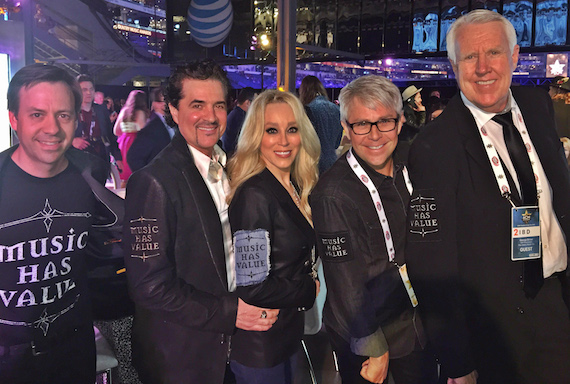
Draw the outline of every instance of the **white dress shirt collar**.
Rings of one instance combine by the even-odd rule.
[[[218,161],[224,168],[226,163],[226,155],[224,151],[216,144],[213,149],[212,157],[209,157],[192,146],[188,144],[188,148],[189,148],[194,159],[195,164],[203,178],[207,180],[208,176],[210,161]]]
[[[504,110],[498,113],[492,113],[484,111],[476,106],[472,102],[468,100],[462,92],[460,92],[461,99],[465,105],[470,111],[474,118],[479,129],[483,126],[496,115],[499,114],[505,113],[508,111],[512,110],[516,112],[519,108],[516,102],[512,96],[511,90],[509,88],[508,99],[506,106]]]

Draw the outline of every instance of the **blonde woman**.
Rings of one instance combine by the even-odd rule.
[[[243,331],[238,329],[232,340],[231,368],[235,375],[237,384],[289,384],[293,382],[296,352],[299,348],[304,326],[304,311],[313,305],[319,286],[312,273],[315,240],[308,197],[317,181],[320,147],[319,140],[299,100],[292,93],[269,90],[260,94],[250,106],[240,135],[236,151],[229,164],[229,170],[231,191],[229,195],[229,215],[234,241],[237,293],[245,302],[262,307],[280,309],[278,321],[266,332]]]

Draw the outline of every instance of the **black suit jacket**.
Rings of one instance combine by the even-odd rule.
[[[170,142],[171,138],[166,127],[160,117],[156,116],[149,121],[143,129],[139,131],[127,154],[127,162],[133,172],[138,170],[149,164]]]
[[[232,231],[263,229],[269,232],[270,246],[270,275],[261,283],[237,288],[238,295],[246,302],[259,307],[280,309],[278,320],[268,331],[261,332],[238,330],[232,339],[232,353],[231,358],[246,366],[268,368],[283,362],[298,350],[304,327],[304,312],[298,309],[309,309],[314,303],[316,291],[315,284],[310,276],[311,268],[310,264],[311,252],[315,244],[314,230],[296,206],[286,190],[269,170],[265,169],[262,173],[247,180],[237,191],[229,207],[229,215]]]
[[[531,313],[540,313],[549,303],[564,308],[559,289],[557,295],[543,288],[535,300],[526,299],[521,287],[522,264],[510,261],[510,204],[500,193],[474,119],[458,94],[450,102],[442,115],[425,127],[415,140],[410,151],[409,164],[414,190],[410,205],[408,241],[406,255],[410,277],[425,315],[428,334],[438,353],[444,374],[450,377],[462,376],[476,369],[492,378],[488,382],[512,382],[515,378],[517,353],[525,348],[532,348],[533,341],[525,332],[526,327],[545,327],[568,320],[568,314],[543,314],[549,321],[538,325]],[[551,100],[544,91],[520,87],[511,90],[522,112],[524,121],[553,191],[553,207],[567,239],[570,234],[570,181],[562,147],[556,134]]]
[[[133,361],[144,383],[222,383],[229,350],[228,336],[234,332],[237,310],[237,296],[228,292],[222,229],[216,206],[206,185],[195,164],[184,138],[177,132],[172,142],[150,165],[132,175],[127,188],[124,234],[125,259],[130,293],[136,305],[133,333]]]
[[[117,160],[122,160],[122,156],[120,151],[118,147],[117,138],[113,132],[113,126],[110,120],[110,113],[108,109],[104,106],[93,103],[93,107],[100,124],[101,128],[101,133],[105,140],[107,140],[106,144],[108,152]]]

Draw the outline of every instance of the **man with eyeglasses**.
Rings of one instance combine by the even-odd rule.
[[[338,358],[339,368],[343,383],[382,383],[390,372],[396,384],[437,382],[436,364],[425,350],[425,336],[415,308],[418,304],[405,269],[404,251],[406,227],[406,215],[411,189],[406,168],[407,148],[397,144],[403,121],[403,104],[398,88],[385,77],[370,75],[361,77],[343,88],[340,94],[341,122],[353,147],[344,155],[322,176],[310,199],[319,253],[323,263],[328,293],[323,315],[327,333]]]

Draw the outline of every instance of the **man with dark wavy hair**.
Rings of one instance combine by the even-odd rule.
[[[235,290],[235,274],[231,234],[227,211],[226,195],[229,185],[223,169],[224,153],[216,144],[225,130],[227,117],[226,106],[229,84],[225,73],[221,67],[212,61],[192,62],[177,69],[170,78],[165,92],[169,125],[176,125],[178,129],[170,144],[146,167],[132,175],[127,186],[126,215],[124,231],[125,254],[130,291],[136,306],[133,334],[133,361],[143,383],[223,383],[231,346],[231,336],[235,329],[263,331],[269,329],[276,320],[278,311],[250,306],[237,297]]]

